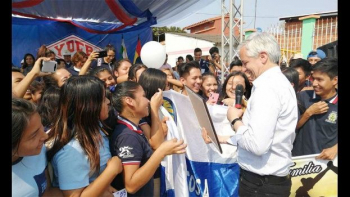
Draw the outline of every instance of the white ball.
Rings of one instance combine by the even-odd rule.
[[[143,46],[141,49],[141,57],[142,63],[148,67],[149,68],[154,68],[158,69],[160,67],[164,64],[166,58],[166,54],[164,46],[159,43],[155,41],[150,41],[143,45]]]

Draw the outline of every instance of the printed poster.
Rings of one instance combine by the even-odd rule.
[[[293,157],[294,165],[291,167],[290,172],[292,183],[291,192],[290,197],[312,196],[319,197],[323,196],[326,197],[337,197],[338,169],[337,157],[333,160],[316,160],[315,157],[320,154],[314,154],[312,155],[307,155],[303,156]]]

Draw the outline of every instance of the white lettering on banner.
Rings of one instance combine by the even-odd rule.
[[[303,168],[298,168],[292,169],[290,170],[290,174],[292,177],[304,175],[315,173],[317,173],[321,172],[322,168],[320,165],[314,165],[314,164],[311,160],[308,164],[303,166]],[[293,166],[290,167],[294,167],[296,164],[296,163],[295,161]]]
[[[89,56],[91,52],[95,51],[99,51],[103,49],[82,39],[74,35],[71,35],[56,42],[47,46],[47,48],[55,52],[56,56],[56,58],[63,58],[63,55],[68,54],[72,56],[78,51],[82,51],[86,53]]]
[[[189,192],[193,192],[195,189],[196,183],[195,185],[195,180],[193,175],[190,175],[190,179],[188,184],[190,185],[188,185],[189,191]],[[189,172],[187,172],[188,177],[189,176]]]
[[[196,181],[193,174],[191,174],[189,173],[191,172],[187,171],[187,176],[191,177],[189,178],[188,187],[190,193],[195,191],[196,195],[200,195],[201,193],[199,185],[201,184],[201,180],[200,179],[196,179]],[[202,196],[205,197],[209,197],[209,190],[207,180],[206,178],[204,181],[204,192]]]
[[[200,195],[201,191],[200,193],[200,189],[198,183],[199,185],[201,181],[199,180],[201,179],[196,179],[196,187],[197,185],[195,192],[197,195]]]
[[[204,188],[203,197],[209,197],[209,191],[208,186],[207,179],[205,179]],[[198,182],[196,183],[200,185],[201,184],[201,180],[199,179],[195,180]]]

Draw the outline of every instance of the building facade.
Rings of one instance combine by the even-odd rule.
[[[217,16],[217,17],[210,18],[193,24],[189,26],[182,28],[185,30],[189,30],[191,34],[198,34],[217,35],[221,35],[222,31],[222,23],[221,16]],[[237,26],[235,27],[234,28],[234,36],[240,37],[239,36],[239,27]],[[229,34],[229,30],[227,27],[225,30],[225,35],[228,36]],[[229,19],[229,17],[227,14],[225,17],[225,22],[227,23]],[[238,21],[238,19],[233,19],[236,21]]]
[[[308,16],[313,15],[318,17],[314,23],[312,35],[310,37],[312,40],[312,50],[314,50],[330,43],[332,43],[338,40],[338,15],[337,10],[333,12],[329,12],[317,13],[305,15],[282,17],[279,20],[283,22],[270,28],[267,31],[275,36],[281,48],[282,56],[288,60],[293,54],[301,52],[301,46],[303,22],[301,19]]]

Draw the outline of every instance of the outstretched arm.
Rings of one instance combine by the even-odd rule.
[[[183,87],[183,84],[179,81],[175,79],[167,79],[168,83],[170,83],[179,87]]]
[[[14,95],[20,98],[23,98],[30,85],[35,79],[37,77],[43,76],[51,74],[52,73],[45,73],[41,72],[41,64],[43,60],[46,61],[50,61],[50,58],[42,57],[40,58],[38,58],[38,59],[35,63],[32,69],[23,79],[17,86],[15,86],[12,90],[13,95]]]
[[[141,167],[138,165],[124,165],[124,177],[125,189],[130,193],[135,193],[147,183],[153,176],[156,170],[163,159],[166,155],[175,154],[181,154],[185,152],[186,145],[183,140],[178,140],[174,138],[174,139],[163,142],[155,151],[145,164]]]
[[[89,69],[91,65],[92,61],[92,60],[96,60],[96,57],[97,59],[99,53],[97,52],[92,52],[89,56],[88,58],[79,72],[79,75],[85,75]]]

